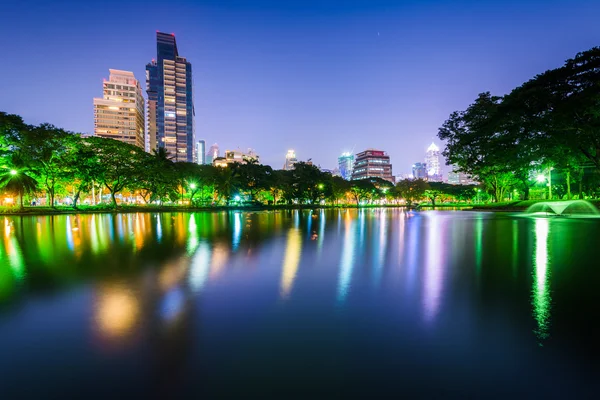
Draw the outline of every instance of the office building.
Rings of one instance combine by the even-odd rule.
[[[428,167],[427,176],[429,181],[440,182],[442,181],[442,175],[440,163],[440,152],[438,147],[433,143],[428,147],[426,154],[425,163]]]
[[[288,150],[283,168],[285,170],[293,170],[295,165],[298,161],[296,157],[295,151],[293,149],[289,149],[291,150]]]
[[[456,166],[452,166],[452,171],[448,173],[448,183],[455,185],[477,185],[478,183],[469,175],[463,172],[458,171]]]
[[[137,146],[143,149],[145,148],[145,137],[144,100],[139,82],[132,72],[110,69],[109,79],[103,81],[103,98],[94,98],[93,102],[94,108],[94,136],[114,139]]]
[[[192,65],[183,57],[179,56],[178,50],[174,34],[157,32],[157,58],[146,66],[146,77],[148,101],[148,124],[149,146],[151,151],[158,148],[165,148],[173,161],[179,161],[194,162],[194,111],[192,85]]]
[[[206,148],[205,150],[206,145],[204,140],[199,140],[196,145],[196,158],[195,162],[198,164],[202,165],[206,164]]]
[[[251,148],[247,154],[239,150],[225,150],[225,157],[215,157],[212,162],[214,166],[227,167],[229,164],[236,163],[244,164],[249,163],[259,163],[259,156]]]
[[[338,164],[339,172],[342,178],[346,180],[352,180],[352,175],[354,164],[354,154],[347,152],[343,153],[338,158]]]
[[[389,155],[384,151],[373,149],[369,149],[356,154],[352,177],[353,180],[366,179],[375,177],[384,179],[394,183],[395,179],[392,175],[392,166]]]
[[[206,154],[205,160],[206,164],[213,164],[214,160],[218,158],[219,158],[220,154],[219,147],[217,143],[216,143],[211,146]]]
[[[413,163],[412,171],[412,175],[413,179],[419,179],[426,180],[428,179],[428,175],[427,164],[425,163],[418,162],[414,164]]]

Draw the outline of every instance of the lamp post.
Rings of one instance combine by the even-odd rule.
[[[13,169],[10,170],[10,175],[14,176],[18,174],[18,171],[17,171]]]

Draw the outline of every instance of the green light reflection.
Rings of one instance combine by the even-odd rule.
[[[535,243],[534,266],[534,272],[532,288],[532,302],[534,317],[537,323],[537,329],[535,332],[539,340],[545,340],[549,335],[551,297],[549,287],[549,278],[550,272],[548,267],[550,259],[548,244],[548,239],[550,230],[549,225],[549,220],[545,218],[537,218],[535,221]]]

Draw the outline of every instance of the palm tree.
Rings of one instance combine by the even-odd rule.
[[[33,178],[24,172],[19,172],[13,169],[4,169],[0,175],[0,187],[8,192],[16,194],[19,198],[20,209],[24,209],[23,198],[25,194],[32,193],[37,189],[37,181]]]

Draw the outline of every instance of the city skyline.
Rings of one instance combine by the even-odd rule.
[[[576,8],[569,2],[544,3],[543,9],[535,2],[472,5],[469,13],[461,12],[459,4],[441,3],[426,10],[415,2],[355,2],[351,7],[335,1],[328,5],[312,2],[281,4],[258,2],[252,7],[235,2],[225,5],[208,1],[202,7],[185,1],[169,7],[186,18],[175,19],[141,8],[142,2],[118,6],[126,14],[135,15],[133,23],[116,32],[98,32],[113,8],[110,0],[101,10],[67,2],[50,6],[36,1],[5,6],[6,23],[1,27],[3,50],[26,62],[0,66],[3,76],[11,76],[0,84],[0,110],[23,115],[28,123],[47,122],[76,132],[93,133],[92,98],[98,96],[98,84],[108,69],[128,70],[143,81],[145,64],[156,55],[155,30],[175,33],[188,60],[195,64],[196,136],[226,148],[257,148],[263,162],[276,168],[281,165],[281,155],[291,148],[325,168],[333,168],[340,153],[354,148],[382,148],[389,153],[397,173],[407,172],[417,160],[411,154],[422,154],[450,113],[470,103],[480,91],[489,89],[500,95],[529,78],[532,73],[557,66],[574,53],[595,45],[593,17],[600,9],[597,3],[581,1]],[[71,36],[68,47],[61,41],[38,43],[39,36]],[[70,76],[57,92],[54,81],[44,78],[62,74]],[[23,86],[34,84],[35,96],[21,94]],[[67,50],[76,52],[78,57],[63,57]],[[74,22],[70,16],[77,14],[82,17]],[[459,30],[456,22],[464,22]]]

